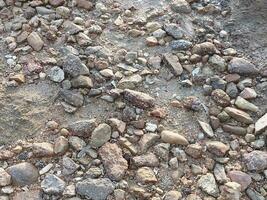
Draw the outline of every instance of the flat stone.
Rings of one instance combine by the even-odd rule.
[[[89,137],[94,129],[97,127],[96,119],[82,119],[84,120],[80,120],[70,123],[67,127],[71,134],[72,135],[85,137]]]
[[[0,185],[1,187],[5,186],[10,185],[12,181],[11,180],[11,176],[2,168],[0,168]]]
[[[214,197],[218,197],[219,193],[219,190],[214,177],[213,174],[209,173],[205,174],[207,175],[202,175],[200,179],[199,179],[197,183],[200,188],[201,188],[201,190]]]
[[[50,143],[45,142],[41,143],[33,143],[32,149],[33,147],[33,152],[34,156],[39,157],[46,157],[53,156],[54,154],[54,145]]]
[[[125,131],[126,127],[126,123],[116,118],[110,118],[109,120],[108,118],[108,123],[109,123],[111,127],[115,129],[121,133],[123,133]]]
[[[236,99],[235,104],[237,107],[243,110],[247,110],[249,111],[256,112],[260,109],[258,107],[248,101],[243,98],[239,96]]]
[[[247,129],[242,127],[229,125],[226,124],[222,126],[223,130],[228,133],[242,136],[245,136],[247,132]]]
[[[147,153],[149,154],[146,154],[138,156],[133,157],[132,160],[133,165],[135,165],[137,167],[145,167],[143,166],[150,167],[155,167],[159,166],[159,161],[156,155],[152,153]]]
[[[61,194],[64,190],[66,186],[66,184],[63,180],[56,176],[52,174],[48,174],[41,183],[41,187],[44,192],[48,194]]]
[[[199,119],[198,121],[202,129],[208,136],[209,137],[213,137],[214,135],[213,129],[211,127],[208,123],[200,121]]]
[[[215,177],[216,181],[221,184],[225,183],[229,180],[228,179],[226,175],[225,170],[223,165],[216,163],[218,164],[215,164],[214,171],[213,175],[214,173]]]
[[[228,175],[233,182],[236,182],[240,184],[241,186],[241,191],[245,191],[251,183],[252,181],[251,176],[241,171],[231,171],[227,173],[229,174]]]
[[[12,179],[12,183],[17,186],[21,186],[30,185],[34,183],[38,180],[39,174],[39,173],[36,167],[31,164],[32,163],[22,162],[24,163],[20,163],[7,168],[6,171],[10,174]]]
[[[259,74],[259,70],[255,67],[256,66],[245,59],[244,58],[240,58],[234,57],[230,62],[228,66],[228,71],[231,73],[236,73],[242,75],[251,76]]]
[[[157,179],[152,169],[148,167],[141,167],[143,168],[139,168],[136,173],[136,177],[137,181],[143,184],[154,183],[158,182],[157,181]]]
[[[266,169],[267,169],[267,152],[263,151],[260,151],[256,150],[249,153],[244,154],[244,161],[248,169],[248,170],[253,171],[262,171]]]
[[[64,89],[60,90],[59,94],[63,99],[65,102],[73,106],[77,107],[81,107],[83,105],[84,101],[84,99],[83,95],[78,92],[69,90],[62,90]]]
[[[183,71],[182,65],[181,65],[177,56],[170,53],[168,53],[163,55],[163,59],[165,63],[171,70],[174,75],[177,76],[181,75]]]
[[[145,133],[139,141],[140,150],[141,152],[145,152],[159,140],[160,136],[158,134],[152,133],[147,133],[146,135]]]
[[[132,104],[137,107],[143,109],[153,107],[155,103],[155,99],[149,95],[145,93],[133,90],[127,89],[125,89],[124,92],[124,98]]]
[[[229,146],[228,146],[221,142],[217,141],[208,141],[206,144],[209,151],[217,156],[224,156],[227,152],[229,150]]]
[[[86,197],[93,200],[106,200],[107,196],[113,193],[113,192],[115,188],[114,184],[108,179],[107,178],[91,179],[89,178],[77,183],[76,186],[76,190],[79,195]]]
[[[37,32],[32,32],[29,36],[28,34],[27,40],[29,44],[34,50],[39,51],[43,48],[44,43],[43,41]]]
[[[236,120],[243,123],[247,124],[251,124],[253,123],[253,119],[251,118],[249,114],[241,110],[234,108],[230,107],[226,107],[224,110],[227,114]]]
[[[110,140],[111,136],[111,128],[108,124],[102,123],[97,126],[92,133],[91,137],[90,144],[92,147],[96,148],[100,147],[108,141]]]
[[[122,151],[116,144],[106,143],[106,144],[102,146],[99,150],[99,154],[101,158],[104,165],[105,170],[109,178],[112,180],[118,181],[122,179],[126,172],[128,168],[128,164],[126,160],[124,159],[122,155]]]
[[[267,125],[267,113],[265,114],[259,119],[257,121],[255,124],[255,134],[258,134],[264,131],[265,129],[266,131]]]
[[[188,145],[189,143],[185,137],[177,133],[170,131],[165,130],[161,132],[161,139],[165,142],[170,144],[183,145]]]

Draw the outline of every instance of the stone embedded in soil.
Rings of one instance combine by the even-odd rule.
[[[93,6],[92,2],[91,2],[87,0],[76,0],[76,4],[78,8],[82,8],[87,10],[91,10],[93,7]]]
[[[54,154],[54,145],[50,143],[44,142],[40,143],[34,143],[32,147],[33,148],[33,152],[34,156],[39,157],[46,157],[53,156]]]
[[[159,140],[160,136],[158,134],[152,133],[146,133],[146,135],[145,133],[139,141],[140,151],[144,153],[145,152]]]
[[[109,123],[111,127],[115,129],[121,133],[123,133],[125,131],[126,127],[126,123],[116,118],[110,118],[109,120],[108,118],[108,123]]]
[[[93,179],[87,178],[89,179],[86,179],[77,183],[76,186],[76,190],[79,195],[86,197],[93,200],[106,200],[107,196],[114,192],[115,187],[113,183],[108,179],[106,178]]]
[[[256,121],[255,126],[255,134],[258,134],[262,132],[267,129],[267,113],[265,114],[261,117],[261,118]]]
[[[228,71],[231,73],[236,73],[242,75],[251,76],[259,74],[259,70],[255,67],[256,66],[245,59],[244,58],[240,58],[234,57],[230,62],[228,65]]]
[[[64,89],[60,90],[59,94],[63,99],[65,102],[73,106],[77,107],[81,107],[83,105],[84,101],[84,99],[83,95],[78,92],[69,90],[62,90]]]
[[[32,32],[29,36],[28,34],[27,40],[29,44],[34,50],[39,51],[43,48],[44,44],[43,40],[41,38],[37,32]]]
[[[30,185],[34,183],[38,180],[39,174],[39,173],[36,167],[31,164],[31,163],[24,162],[22,163],[16,164],[7,168],[6,171],[10,174],[12,179],[12,183],[17,186],[21,186]]]
[[[239,126],[234,126],[226,124],[222,126],[223,130],[228,133],[242,136],[245,136],[247,132],[247,129]]]
[[[71,80],[71,84],[73,88],[89,88],[89,89],[93,87],[93,83],[90,77],[82,75],[81,75],[77,77],[76,77]]]
[[[231,107],[226,107],[224,110],[227,114],[236,120],[243,123],[247,124],[251,124],[253,123],[253,119],[251,118],[249,114],[241,110]]]
[[[165,142],[171,144],[184,145],[188,145],[189,143],[185,137],[177,133],[170,131],[165,130],[161,132],[161,139]]]
[[[197,183],[198,183],[198,185],[201,189],[201,190],[214,197],[218,197],[219,193],[219,191],[218,187],[216,183],[216,181],[213,174],[209,173],[205,174],[207,175],[202,175],[200,179],[199,179]]]
[[[143,184],[156,183],[157,181],[157,179],[152,169],[148,167],[141,167],[143,168],[139,168],[136,173],[136,177],[137,181]]]
[[[179,40],[174,40],[170,42],[170,45],[173,50],[180,50],[178,51],[183,50],[189,50],[187,49],[191,48],[192,44],[190,41],[181,39]]]
[[[209,62],[212,67],[216,70],[220,72],[224,72],[226,69],[227,65],[225,60],[221,57],[218,55],[217,54],[213,55],[213,56],[209,58]]]
[[[183,13],[189,13],[191,12],[191,8],[189,4],[186,0],[173,0],[170,6],[171,6],[171,8],[174,12]]]
[[[49,4],[53,6],[60,6],[64,5],[65,1],[66,0],[49,0]]]
[[[267,152],[263,151],[260,151],[256,150],[249,153],[244,154],[244,161],[246,165],[248,170],[253,171],[262,171],[266,169],[267,169]]]
[[[213,129],[211,127],[208,123],[200,121],[199,119],[198,121],[199,123],[204,132],[209,136],[207,137],[213,137],[214,135]]]
[[[197,44],[193,47],[192,52],[194,54],[202,55],[203,56],[208,54],[212,54],[216,53],[216,48],[214,44],[210,42],[205,42],[203,43]]]
[[[165,194],[164,200],[180,200],[182,198],[182,194],[178,191],[174,190],[170,190],[172,191],[169,191],[166,193]]]
[[[41,187],[44,192],[48,194],[61,194],[64,190],[66,186],[66,183],[61,179],[55,175],[51,174],[48,174],[41,183]]]
[[[11,151],[7,150],[0,150],[0,159],[1,161],[10,159],[10,158],[14,157],[15,154]]]
[[[249,185],[250,185],[252,181],[251,176],[241,171],[231,171],[227,173],[229,174],[228,175],[233,182],[236,182],[240,184],[241,186],[241,191],[242,191],[246,190]]]
[[[134,74],[134,75],[122,78],[118,83],[117,87],[121,89],[127,89],[125,88],[132,89],[136,88],[138,84],[142,82],[142,77],[138,74]]]
[[[224,156],[227,152],[229,150],[229,146],[224,144],[224,143],[217,141],[210,141],[206,142],[206,143],[208,150],[209,151],[217,156]]]
[[[164,25],[164,29],[167,33],[168,34],[175,38],[176,39],[180,39],[182,38],[184,34],[183,35],[183,30],[175,23],[169,23],[171,24],[166,24]]]
[[[145,93],[133,90],[127,89],[125,89],[124,92],[124,98],[129,102],[135,106],[143,109],[153,107],[155,103],[155,99],[149,95]]]
[[[128,164],[126,160],[123,158],[122,154],[122,150],[115,144],[109,143],[104,144],[99,150],[99,154],[101,158],[104,165],[104,167],[109,178],[112,180],[118,181],[122,179],[126,172],[128,168]]]
[[[79,151],[83,149],[86,145],[85,141],[80,138],[75,136],[71,136],[70,138],[69,136],[69,143],[71,147],[77,151]]]
[[[71,158],[67,157],[63,157],[62,164],[63,168],[62,173],[64,175],[70,175],[74,173],[79,167],[79,165],[74,162]]]
[[[6,186],[11,184],[11,176],[2,168],[0,168],[0,185],[1,187]]]
[[[163,59],[165,63],[171,70],[174,75],[177,76],[181,75],[183,71],[183,69],[181,65],[177,56],[170,53],[167,53],[163,55]]]
[[[214,101],[221,106],[225,107],[229,105],[230,105],[230,98],[227,93],[226,93],[221,89],[217,89],[213,91],[211,95]]]
[[[72,135],[80,136],[85,137],[89,137],[94,129],[97,127],[96,119],[82,119],[84,120],[79,120],[68,124],[68,127],[67,127],[71,134]]]
[[[102,123],[97,126],[92,133],[90,141],[90,145],[95,148],[101,147],[104,144],[111,138],[111,128],[108,124]]]
[[[159,166],[159,161],[156,155],[152,153],[147,153],[149,154],[139,155],[141,156],[136,156],[132,158],[132,164],[137,167],[144,167],[142,166],[151,167],[155,167]]]

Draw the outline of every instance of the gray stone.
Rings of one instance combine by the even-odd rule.
[[[173,50],[188,50],[191,46],[192,48],[192,42],[191,42],[187,40],[179,39],[181,40],[174,40],[170,42],[170,45]]]
[[[58,83],[63,81],[65,77],[64,74],[64,72],[60,67],[56,66],[54,67],[53,67],[49,70],[48,75],[48,76],[50,79],[51,80],[55,82],[59,82]]]
[[[214,69],[220,71],[218,72],[223,72],[225,71],[227,66],[226,62],[223,58],[216,54],[214,55],[209,58],[209,62],[210,64]]]
[[[113,184],[110,180],[106,178],[92,179],[89,178],[85,180],[77,183],[76,186],[76,190],[78,194],[87,198],[94,200],[106,200],[107,196],[111,194],[114,190],[115,188]]]
[[[246,193],[251,200],[266,200],[264,196],[263,196],[259,193],[256,191],[252,189],[248,189],[247,188]]]
[[[86,143],[80,138],[75,136],[71,136],[69,139],[69,143],[72,148],[78,151],[82,150],[86,145]]]
[[[211,127],[208,123],[200,121],[199,119],[198,121],[199,123],[204,132],[209,136],[207,137],[213,137],[214,135],[213,129]]]
[[[236,99],[235,104],[237,107],[243,110],[247,110],[249,111],[256,112],[260,109],[258,107],[246,100],[239,96]],[[267,123],[266,124],[267,126]]]
[[[143,108],[146,108],[153,107],[155,103],[155,99],[149,95],[148,94],[133,90],[127,89],[125,89],[124,92],[124,98],[132,104],[137,107],[145,109]]]
[[[62,171],[63,175],[70,175],[74,173],[79,167],[79,165],[74,162],[71,158],[67,157],[63,157],[62,163],[63,169]]]
[[[32,163],[22,162],[24,163],[17,164],[10,167],[5,170],[11,175],[12,181],[14,185],[21,186],[30,185],[34,183],[38,180],[39,174],[39,173],[36,167],[31,164]]]
[[[226,89],[226,93],[232,98],[236,98],[238,94],[238,90],[236,84],[232,83],[234,82],[229,82],[231,83],[228,83]]]
[[[71,84],[73,88],[89,88],[89,89],[93,87],[93,83],[90,77],[82,75],[78,75],[80,76],[74,78],[71,80]]]
[[[237,74],[250,76],[259,74],[259,70],[255,67],[256,66],[245,59],[244,58],[240,58],[234,57],[230,62],[228,66],[228,71],[231,73],[237,73]]]
[[[66,90],[61,89],[63,90],[60,90],[59,94],[63,99],[65,102],[71,105],[76,107],[80,107],[82,106],[84,102],[84,98],[83,95],[78,92],[74,91]]]
[[[248,170],[253,171],[262,171],[266,169],[267,169],[267,152],[263,151],[260,151],[256,150],[249,153],[244,154],[244,161],[248,169]]]
[[[163,55],[163,59],[165,63],[171,70],[174,75],[177,76],[181,75],[183,71],[182,65],[181,65],[177,56],[170,53],[167,53]]]
[[[139,155],[141,156],[136,156],[132,158],[133,165],[138,166],[136,167],[141,167],[145,166],[150,167],[157,167],[159,165],[159,161],[156,155],[152,153],[147,153],[149,154]]]
[[[66,184],[63,180],[56,176],[52,174],[48,174],[41,183],[41,187],[44,192],[48,194],[60,194],[64,191]]]
[[[103,124],[99,124],[99,126],[95,128],[93,132],[92,132],[90,144],[91,146],[96,148],[100,147],[108,141],[111,137],[111,128],[108,124],[102,123]]]
[[[167,33],[168,34],[175,38],[176,39],[181,39],[183,36],[184,35],[182,30],[177,24],[173,23],[169,24],[165,24],[164,26],[164,29]]]
[[[219,190],[214,177],[213,174],[209,173],[208,173],[205,175],[201,176],[201,177],[198,181],[197,183],[198,185],[201,189],[202,190],[208,194],[214,197],[218,197],[219,193]]]
[[[96,119],[92,119],[86,120],[88,119],[82,119],[84,120],[80,120],[70,123],[67,127],[71,134],[74,135],[85,137],[86,137],[90,136],[92,132],[96,127],[97,126]]]

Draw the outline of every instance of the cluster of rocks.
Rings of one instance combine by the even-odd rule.
[[[57,101],[67,113],[75,113],[88,103],[88,99],[96,99],[113,104],[118,112],[108,119],[81,119],[65,125],[52,120],[45,125],[49,136],[46,141],[18,141],[12,145],[7,145],[0,149],[0,200],[15,199],[60,199],[77,200],[82,199],[103,200],[107,199],[122,200],[126,199],[177,200],[181,199],[192,200],[240,200],[244,199],[263,200],[267,198],[267,139],[267,115],[266,111],[267,77],[267,67],[261,69],[231,47],[227,42],[228,32],[212,28],[211,21],[202,19],[206,14],[210,17],[216,15],[226,16],[228,12],[217,5],[205,1],[183,0],[172,0],[166,7],[156,8],[142,16],[137,15],[137,11],[134,7],[124,8],[120,3],[111,1],[68,0],[17,0],[0,0],[1,33],[6,36],[5,40],[9,55],[5,55],[7,66],[7,74],[4,83],[5,87],[15,87],[40,81],[49,80],[60,87]],[[172,99],[164,106],[158,102],[159,97],[149,89],[156,78],[162,76],[162,71],[167,71],[166,80],[176,79],[179,84],[186,89],[201,88],[205,101],[194,95],[179,99]],[[168,125],[168,112],[174,109],[197,114],[201,113],[207,116],[194,121],[200,125],[198,131],[193,138],[186,132],[182,132]],[[112,48],[101,40],[108,28],[119,32],[129,39],[141,41],[144,50]],[[155,53],[152,49],[164,48],[161,53]]]

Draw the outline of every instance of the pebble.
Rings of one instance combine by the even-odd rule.
[[[205,174],[207,175],[202,175],[200,179],[199,179],[197,183],[198,185],[201,189],[202,190],[208,194],[214,197],[218,197],[219,195],[219,190],[214,177],[213,174],[209,173]]]
[[[34,156],[39,157],[46,157],[53,156],[54,154],[54,145],[50,144],[52,143],[43,142],[41,143],[34,143],[32,147],[33,148],[33,152]]]
[[[180,50],[178,51],[183,50],[187,50],[192,47],[192,42],[191,42],[187,40],[179,39],[181,40],[174,40],[170,42],[170,45],[173,50]]]
[[[265,129],[266,131],[267,125],[267,113],[265,114],[261,117],[261,118],[256,121],[255,126],[255,134],[258,134],[264,131]]]
[[[1,187],[5,186],[10,185],[12,181],[11,180],[11,176],[2,168],[0,168],[0,185]]]
[[[84,98],[83,95],[78,92],[74,91],[66,90],[60,90],[59,95],[60,93],[60,95],[66,103],[67,103],[75,107],[80,107],[82,106],[84,102]]]
[[[244,161],[248,169],[248,170],[253,171],[262,171],[266,169],[267,169],[267,152],[255,150],[249,153],[244,154]]]
[[[214,101],[221,106],[225,107],[229,105],[230,105],[230,98],[227,93],[226,93],[221,89],[217,89],[213,91],[211,95]]]
[[[241,171],[231,171],[227,173],[229,174],[228,175],[233,182],[236,182],[240,184],[241,186],[241,191],[245,191],[251,183],[252,181],[251,176]]]
[[[71,158],[65,156],[64,158],[63,156],[62,163],[62,173],[65,177],[65,175],[70,175],[74,173],[75,173],[75,172],[79,167],[79,165],[74,162]]]
[[[251,118],[249,114],[241,110],[234,108],[230,107],[226,107],[224,110],[227,114],[236,120],[243,123],[247,124],[251,124],[253,123],[253,119]]]
[[[183,71],[182,65],[181,65],[177,56],[169,53],[163,55],[163,59],[165,63],[171,70],[174,75],[177,76],[181,75]]]
[[[217,156],[223,156],[228,152],[229,148],[229,146],[224,144],[224,143],[217,141],[208,141],[206,144],[209,151]]]
[[[89,88],[89,89],[93,87],[93,82],[91,78],[87,76],[81,75],[77,77],[76,77],[71,80],[71,84],[73,88]]]
[[[198,121],[199,123],[204,132],[209,136],[207,137],[214,137],[214,133],[213,130],[209,124],[205,122],[203,122],[199,120]]]
[[[43,40],[41,38],[37,32],[32,32],[32,33],[28,35],[27,40],[29,44],[34,50],[39,51],[43,48],[44,44]]]
[[[245,59],[244,58],[240,58],[234,57],[230,62],[228,66],[228,71],[231,73],[236,73],[240,75],[252,76],[255,75],[259,74],[259,70],[255,67],[256,66]]]
[[[154,183],[158,182],[157,181],[157,179],[152,169],[148,167],[141,167],[143,168],[139,168],[136,173],[136,177],[137,181],[143,184]]]
[[[44,179],[41,183],[41,187],[44,192],[48,194],[61,194],[64,190],[66,186],[66,183],[61,179],[55,175],[51,174],[47,174]]]
[[[110,140],[111,136],[111,128],[108,124],[102,123],[103,124],[99,124],[94,130],[91,135],[90,145],[95,148],[101,147],[104,144]]]
[[[210,42],[205,42],[203,43],[197,44],[193,47],[192,52],[193,54],[197,54],[203,56],[208,54],[212,54],[216,53],[216,48],[214,44]]]
[[[185,137],[177,133],[170,131],[165,130],[161,132],[161,137],[162,141],[163,141],[170,144],[184,145],[188,145],[189,143]]]
[[[243,110],[247,110],[249,111],[256,112],[260,109],[258,107],[246,100],[239,96],[238,96],[235,101],[235,105],[239,108]]]
[[[124,98],[136,107],[145,109],[146,108],[153,107],[155,99],[149,95],[148,94],[133,90],[127,89],[125,89],[124,92]]]
[[[133,165],[135,165],[137,167],[145,167],[143,166],[150,167],[155,167],[159,166],[159,161],[156,155],[152,153],[148,153],[143,155],[133,157],[132,160]]]

